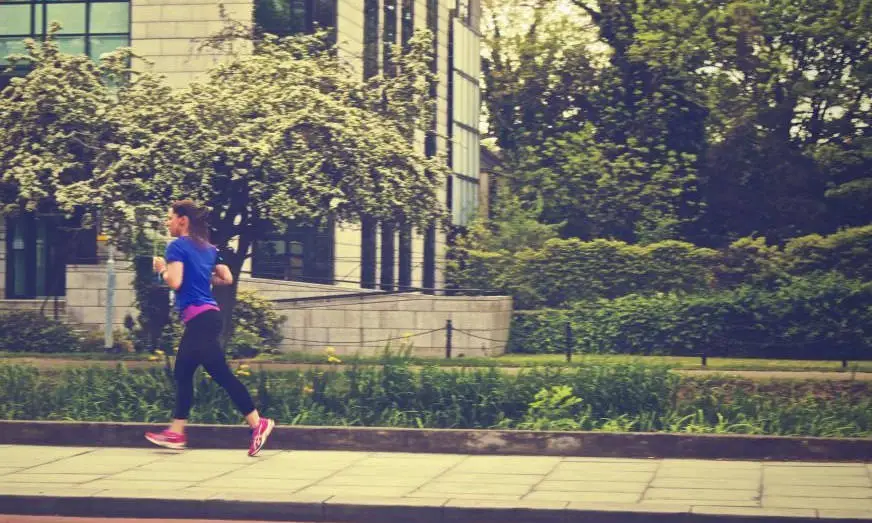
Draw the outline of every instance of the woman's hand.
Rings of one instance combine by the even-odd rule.
[[[167,269],[167,264],[164,258],[155,256],[157,257],[153,257],[153,271],[158,274]]]

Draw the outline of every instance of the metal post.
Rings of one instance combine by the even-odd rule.
[[[567,363],[571,362],[572,354],[573,341],[572,334],[572,329],[571,324],[568,320],[565,325],[565,335],[566,347],[565,345],[566,361]]]
[[[706,353],[702,353],[700,354],[701,358],[701,365],[702,367],[706,367],[707,365],[707,355]]]
[[[113,333],[113,322],[114,316],[113,312],[116,282],[114,251],[114,246],[107,242],[107,252],[108,254],[106,267],[107,273],[107,281],[105,313],[104,340],[104,348],[108,351],[112,350],[114,346]]]
[[[452,333],[453,329],[452,320],[448,319],[446,323],[446,359],[451,359],[452,345]]]

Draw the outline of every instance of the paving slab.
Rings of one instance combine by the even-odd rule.
[[[0,448],[1,455],[15,459],[16,465],[0,468],[0,512],[128,517],[177,518],[253,519],[366,522],[393,519],[408,522],[443,523],[489,523],[649,522],[704,523],[740,521],[872,521],[872,488],[868,463],[789,463],[660,459],[594,458],[547,456],[498,456],[329,451],[269,451],[250,459],[243,450],[208,449],[171,452],[155,449],[41,447],[42,453],[13,446]]]
[[[652,488],[648,489],[645,493],[644,499],[649,500],[662,500],[666,499],[677,500],[718,500],[741,501],[757,501],[759,498],[759,490],[738,490],[704,489],[700,488],[690,489],[664,488]]]

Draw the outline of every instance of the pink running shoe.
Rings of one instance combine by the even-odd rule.
[[[178,450],[182,450],[186,448],[187,439],[185,435],[169,431],[170,430],[163,430],[162,432],[158,433],[147,432],[144,437],[153,444],[166,448]]]
[[[252,430],[252,433],[250,447],[248,453],[249,456],[254,457],[261,450],[275,426],[274,420],[267,418],[261,418],[258,427]]]

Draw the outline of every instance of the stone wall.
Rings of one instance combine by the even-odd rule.
[[[67,321],[89,328],[103,330],[105,322],[107,275],[105,265],[68,265],[67,272],[66,307]],[[116,271],[116,292],[114,300],[113,323],[115,329],[122,329],[125,316],[129,314],[135,318],[138,313],[134,305],[135,294],[133,286],[134,274],[130,268],[125,267],[126,262],[119,262]]]
[[[276,310],[287,318],[283,328],[284,340],[280,349],[286,352],[322,352],[329,346],[334,348],[338,354],[356,354],[371,355],[379,353],[390,343],[394,350],[404,343],[410,343],[416,356],[444,357],[446,350],[446,321],[451,320],[453,324],[452,341],[452,357],[478,357],[504,354],[511,319],[512,301],[510,297],[464,297],[434,296],[406,293],[401,294],[363,296],[356,298],[340,298],[276,304]]]
[[[378,354],[389,344],[396,349],[405,342],[411,343],[416,356],[444,356],[446,344],[446,320],[452,320],[454,329],[452,340],[454,358],[504,354],[513,304],[510,297],[466,297],[433,296],[414,293],[384,294],[376,291],[345,288],[307,283],[248,278],[241,278],[239,289],[254,291],[261,297],[271,300],[309,298],[323,298],[296,302],[275,302],[275,309],[287,318],[283,326],[284,339],[280,350],[287,352],[323,352],[327,346],[333,346],[338,354]],[[74,265],[68,267],[66,297],[64,306],[67,322],[98,330],[103,330],[106,301],[106,265]],[[116,329],[122,329],[125,316],[129,314],[136,318],[137,311],[134,305],[133,273],[121,260],[116,271],[116,287],[114,323]],[[329,297],[360,291],[360,297]]]

